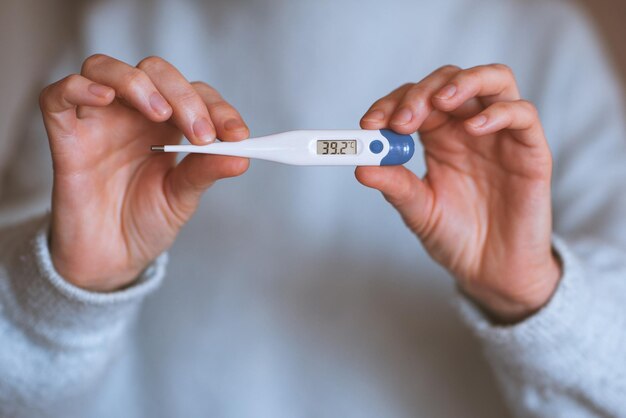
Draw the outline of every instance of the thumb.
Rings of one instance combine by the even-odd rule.
[[[203,192],[215,182],[221,179],[238,176],[244,173],[249,165],[249,160],[245,158],[200,154],[189,154],[175,167],[171,170],[165,178],[165,188],[171,208],[180,219],[185,222],[189,219],[197,207]]]
[[[427,228],[434,204],[434,198],[432,190],[427,183],[403,166],[391,166],[385,167],[364,166],[356,168],[355,175],[358,181],[364,185],[381,191],[386,200],[393,205],[409,228],[419,237],[423,237]]]

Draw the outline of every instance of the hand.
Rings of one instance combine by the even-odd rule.
[[[551,249],[551,194],[550,189],[552,158],[536,109],[531,103],[521,100],[513,73],[505,66],[496,64],[462,70],[452,65],[440,68],[418,83],[404,85],[374,103],[361,120],[361,126],[366,129],[390,128],[402,135],[418,131],[424,149],[427,174],[421,179],[402,166],[388,167],[358,167],[355,176],[364,185],[378,189],[399,212],[407,225],[419,238],[431,256],[454,275],[461,289],[499,321],[510,322],[522,319],[541,308],[551,298],[560,277],[560,266]]]
[[[134,67],[104,55],[93,55],[84,62],[80,75],[71,75],[45,88],[40,96],[40,104],[50,144],[54,170],[54,185],[52,199],[50,240],[51,257],[57,271],[68,281],[80,287],[95,291],[111,291],[129,285],[152,260],[171,245],[180,229],[194,213],[203,191],[219,179],[242,174],[248,168],[248,160],[243,158],[190,154],[176,165],[176,154],[167,153],[159,154],[150,153],[150,144],[178,144],[183,134],[194,144],[207,144],[217,136],[224,141],[243,140],[250,134],[239,113],[211,87],[203,83],[189,83],[172,65],[157,57],[146,58]]]

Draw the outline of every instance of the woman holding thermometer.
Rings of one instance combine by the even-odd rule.
[[[0,230],[0,416],[225,416],[242,417],[347,416],[370,417],[461,416],[502,417],[508,413],[498,392],[517,416],[626,416],[622,354],[624,275],[625,149],[622,104],[610,74],[584,21],[569,6],[555,2],[445,0],[440,2],[283,2],[282,7],[256,2],[95,2],[86,6],[92,12],[79,63],[62,62],[38,101],[48,141],[18,141],[14,147],[28,152],[49,145],[53,169],[50,212]],[[6,179],[29,179],[40,165],[29,162],[6,174]],[[444,301],[453,297],[466,328]]]
[[[418,131],[424,148],[428,171],[423,180],[401,166],[382,168],[357,168],[357,180],[382,191],[434,258],[455,275],[462,289],[499,321],[517,321],[540,309],[549,299],[559,281],[559,264],[551,246],[550,182],[552,166],[550,153],[535,107],[521,99],[512,71],[500,64],[463,69],[452,66],[441,67],[419,83],[404,85],[376,102],[361,120],[361,125],[371,131],[297,132],[247,140],[247,127],[239,115],[213,88],[204,83],[191,84],[170,64],[158,57],[149,57],[134,67],[108,56],[98,55],[86,59],[81,74],[68,77],[45,89],[40,99],[56,165],[51,231],[51,255],[60,274],[74,284],[97,291],[111,291],[128,285],[156,257],[172,243],[180,227],[190,218],[204,189],[220,178],[242,174],[249,162],[243,158],[205,157],[204,152],[262,158],[293,164],[384,165],[385,157],[400,165],[413,156],[413,140],[408,134]],[[357,141],[358,154],[332,155],[319,153],[317,142],[327,139]],[[112,223],[121,218],[120,229],[110,229],[108,239],[95,240],[93,234],[101,232],[86,227],[95,209],[103,213],[101,220]],[[145,150],[193,152],[178,165],[170,153],[157,158]],[[182,132],[195,146],[153,145],[154,137],[173,144]],[[90,205],[76,207],[75,199],[86,186],[94,195]],[[99,193],[105,183],[118,192],[114,208]],[[86,256],[79,249],[101,241],[102,248]],[[116,136],[111,136],[106,127],[116,124]],[[92,150],[84,149],[102,140],[107,142]],[[159,123],[170,119],[175,123],[165,128]],[[207,145],[217,136],[224,142]],[[381,152],[377,151],[375,140],[383,144]],[[86,170],[92,175],[76,176]]]

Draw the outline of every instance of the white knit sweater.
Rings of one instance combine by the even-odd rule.
[[[3,168],[2,217],[5,226],[0,229],[0,417],[338,417],[505,417],[567,417],[626,416],[626,135],[619,89],[585,21],[569,6],[558,1],[462,0],[380,2],[371,0],[297,2],[279,1],[121,1],[95,2],[85,7],[83,33],[51,73],[50,80],[78,70],[81,58],[99,51],[135,63],[145,55],[158,54],[173,62],[190,79],[202,79],[216,86],[242,113],[255,135],[294,129],[355,128],[360,115],[377,98],[406,81],[416,81],[443,63],[466,66],[502,61],[514,68],[524,97],[537,103],[555,158],[554,192],[555,246],[565,268],[559,289],[546,307],[522,323],[506,327],[494,326],[467,300],[455,293],[452,279],[431,260],[379,194],[359,186],[346,168],[296,168],[255,161],[246,176],[221,182],[209,190],[198,212],[167,256],[161,256],[125,291],[97,295],[71,286],[53,270],[47,246],[47,215],[51,171],[46,142],[38,116],[8,147],[16,152]],[[425,168],[418,152],[408,167],[421,174]],[[461,322],[447,300],[459,306]]]

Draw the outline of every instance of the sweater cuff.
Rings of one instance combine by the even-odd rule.
[[[553,236],[553,248],[562,260],[562,276],[557,289],[550,300],[542,309],[523,321],[512,325],[494,325],[471,300],[458,292],[456,299],[456,304],[463,319],[486,346],[486,350],[491,354],[506,360],[524,362],[524,358],[511,359],[512,352],[531,361],[538,356],[545,358],[551,354],[558,356],[566,355],[565,351],[571,350],[573,355],[579,351],[580,347],[568,347],[569,342],[585,335],[585,317],[591,307],[590,294],[586,289],[588,285],[584,280],[584,270],[578,259],[560,238]]]
[[[134,317],[144,297],[156,289],[164,277],[167,258],[165,253],[160,256],[143,271],[131,286],[119,291],[107,293],[98,293],[85,290],[75,286],[64,280],[54,269],[48,246],[49,216],[31,221],[18,230],[10,263],[7,271],[9,287],[2,298],[2,305],[6,306],[6,312],[11,314],[13,322],[32,336],[45,339],[48,343],[73,347],[87,347],[101,344],[123,332]]]

